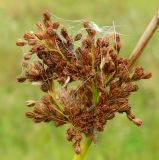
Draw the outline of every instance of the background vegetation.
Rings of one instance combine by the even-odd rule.
[[[1,0],[0,3],[0,160],[45,160],[62,160],[60,159],[70,160],[73,155],[73,150],[71,146],[65,139],[65,127],[56,129],[52,124],[34,124],[24,116],[26,110],[25,101],[31,98],[38,99],[40,96],[39,89],[28,84],[18,85],[15,79],[21,72],[20,63],[22,57],[21,51],[15,44],[16,38],[21,36],[26,31],[33,29],[34,23],[40,19],[42,11],[46,9],[58,16],[67,19],[78,19],[87,18],[94,21],[100,25],[112,25],[113,20],[120,26],[117,30],[126,35],[121,37],[123,44],[121,54],[128,57],[130,53],[153,15],[159,7],[159,0],[136,0],[132,1],[126,0],[110,0],[112,1],[104,0],[40,0],[36,1],[30,0]],[[125,115],[116,115],[116,118],[109,122],[105,129],[104,133],[100,134],[99,139],[96,145],[92,145],[88,153],[87,160],[151,160],[155,160],[159,158],[159,143],[158,139],[159,133],[159,92],[158,88],[159,74],[159,29],[147,47],[142,56],[138,62],[143,65],[145,69],[152,71],[153,77],[149,80],[140,82],[140,89],[138,93],[131,96],[131,103],[135,114],[142,119],[145,124],[140,128],[129,122]]]

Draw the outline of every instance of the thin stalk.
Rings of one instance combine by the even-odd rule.
[[[151,38],[158,27],[159,25],[159,10],[154,16],[147,27],[143,34],[138,42],[136,46],[132,52],[130,57],[129,60],[130,60],[129,64],[129,68],[131,68],[131,67],[139,57],[142,53],[143,51],[150,39]]]
[[[92,45],[91,50],[92,62],[92,71],[94,74],[94,68],[95,60],[94,49],[93,51],[92,47],[95,47],[93,46]]]
[[[84,160],[84,159],[89,148],[92,142],[92,139],[90,138],[85,137],[85,140],[84,138],[83,143],[81,147],[81,154],[77,155],[78,154],[75,154],[73,160]]]
[[[55,96],[54,98],[54,93],[51,91],[48,92],[48,93],[52,98],[53,101],[57,107],[58,108],[54,107],[54,108],[57,112],[63,116],[68,119],[66,115],[61,111],[61,108],[58,102],[57,103]]]

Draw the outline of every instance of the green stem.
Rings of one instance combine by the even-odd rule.
[[[81,154],[79,155],[75,154],[73,160],[84,160],[86,154],[92,142],[92,139],[88,138],[86,138],[83,140],[83,144],[81,148]]]

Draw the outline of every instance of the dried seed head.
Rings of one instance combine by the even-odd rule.
[[[22,65],[24,69],[23,76],[17,78],[18,83],[27,80],[33,84],[38,85],[45,94],[41,99],[37,101],[31,100],[27,101],[27,106],[33,107],[33,111],[25,113],[27,117],[32,119],[35,123],[44,122],[54,122],[56,127],[63,125],[67,123],[71,124],[73,128],[69,128],[67,131],[67,140],[72,142],[76,153],[80,155],[81,151],[80,143],[83,135],[89,138],[96,139],[96,134],[103,131],[108,121],[114,118],[116,113],[126,113],[128,119],[132,121],[139,126],[142,124],[141,120],[137,118],[132,114],[129,102],[129,97],[132,92],[136,92],[139,88],[134,82],[143,79],[147,79],[151,77],[151,73],[145,72],[142,67],[135,67],[130,70],[128,58],[122,58],[119,54],[121,46],[120,35],[110,31],[107,36],[100,34],[96,35],[96,31],[88,21],[83,21],[83,28],[87,34],[78,33],[74,36],[70,35],[67,29],[56,21],[52,22],[50,13],[44,11],[43,18],[43,24],[39,23],[36,24],[38,31],[36,32],[31,31],[24,34],[24,40],[21,39],[17,41],[17,45],[19,46],[28,45],[29,51],[24,54]],[[36,57],[33,61],[29,61],[31,58],[32,55]],[[75,40],[76,41],[79,41],[77,48]]]

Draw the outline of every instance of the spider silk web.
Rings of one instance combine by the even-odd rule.
[[[99,38],[107,37],[112,33],[114,34],[125,35],[118,32],[117,29],[123,26],[115,24],[114,20],[113,22],[112,20],[112,25],[108,25],[100,26],[95,22],[87,19],[82,19],[76,20],[64,19],[53,14],[51,14],[51,21],[53,22],[58,21],[60,25],[58,29],[57,30],[58,35],[62,38],[62,36],[60,36],[60,30],[63,25],[67,30],[70,37],[71,35],[72,39],[79,33],[83,34],[82,35],[82,38],[78,41],[73,41],[73,51],[74,51],[79,47],[81,47],[81,44],[82,42],[87,36],[86,28],[83,27],[83,21],[87,21],[89,22],[89,26],[96,31],[95,38],[95,40]],[[31,64],[35,63],[35,60],[36,62],[38,58],[37,57],[35,54],[33,54],[30,60],[25,63],[22,62],[22,70],[21,75],[25,75],[24,74],[28,65]],[[23,53],[24,54],[29,51],[29,46],[25,45],[27,46],[25,46],[21,48]],[[40,21],[41,23],[43,22],[41,21]]]

